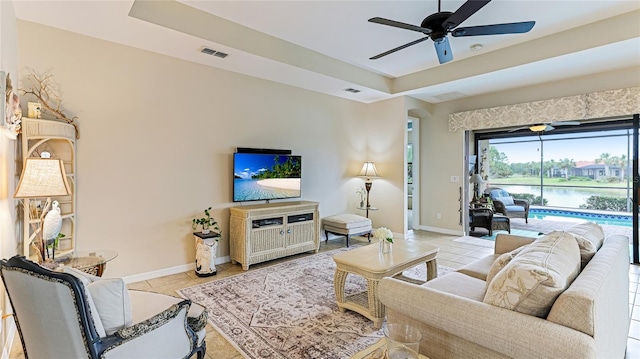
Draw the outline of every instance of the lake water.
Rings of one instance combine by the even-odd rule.
[[[592,196],[604,196],[626,198],[631,196],[631,191],[627,197],[627,189],[605,189],[583,188],[564,188],[550,187],[544,186],[544,198],[548,201],[547,206],[556,207],[577,208],[581,205],[586,204],[588,198]],[[511,193],[526,193],[540,196],[540,186],[510,185],[494,185],[501,188]]]

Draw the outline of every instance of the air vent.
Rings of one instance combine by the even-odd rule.
[[[344,90],[351,93],[358,93],[362,91],[352,88],[348,88]]]
[[[206,47],[202,47],[200,50],[200,52],[208,55],[212,55],[220,58],[224,58],[228,56],[228,54],[226,53],[220,52],[210,48]]]
[[[444,101],[448,101],[456,99],[459,99],[467,96],[466,94],[459,92],[448,92],[450,93],[446,93],[438,95],[434,95],[433,97],[439,100]]]

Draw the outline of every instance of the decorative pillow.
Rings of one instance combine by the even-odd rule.
[[[542,318],[547,316],[555,300],[573,281],[578,275],[580,268],[580,252],[576,241],[573,236],[565,232],[555,231],[542,237],[522,249],[505,267],[496,274],[489,284],[483,302],[493,305]]]
[[[91,283],[102,279],[101,277],[95,276],[77,269],[72,267],[66,266],[62,267],[63,272],[74,275],[74,276],[82,281],[85,285],[89,285]]]
[[[581,237],[592,242],[597,250],[602,246],[605,237],[604,232],[601,226],[596,223],[592,222],[583,222],[573,226],[565,230],[568,232]]]
[[[502,197],[496,197],[495,200],[497,200],[501,202],[506,206],[511,206],[515,204],[513,198],[510,196],[506,196]]]
[[[106,333],[110,335],[120,329],[132,325],[132,310],[128,292],[125,282],[120,278],[114,278],[112,279],[101,279],[88,285],[88,289],[92,297]]]
[[[486,279],[487,287],[497,273],[501,270],[519,253],[527,246],[522,246],[515,249],[510,252],[503,253],[494,261],[489,270]]]

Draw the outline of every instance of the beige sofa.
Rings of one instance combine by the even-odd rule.
[[[629,242],[627,236],[613,235],[605,239],[601,228],[594,224],[582,224],[563,232],[557,232],[537,239],[501,234],[496,237],[495,254],[481,259],[456,271],[437,278],[423,285],[417,285],[387,277],[379,283],[379,297],[386,307],[388,322],[406,322],[420,328],[423,334],[420,353],[432,359],[451,358],[624,358],[629,328]],[[559,290],[557,294],[552,294],[547,308],[532,308],[512,299],[525,292],[525,300],[540,299],[526,290],[526,275],[517,271],[523,268],[530,270],[537,257],[549,273],[543,282],[536,283],[534,290],[553,282],[546,290]],[[597,250],[590,261],[581,245],[578,251],[580,257],[576,259],[574,242],[586,239],[594,245],[593,251]],[[508,281],[512,281],[508,291],[493,290]],[[545,253],[535,252],[541,243]],[[528,272],[539,276],[540,269]],[[563,243],[566,248],[560,249],[557,243]],[[519,247],[521,253],[511,252]],[[529,260],[521,260],[529,254]],[[496,300],[496,292],[502,300]],[[563,274],[569,277],[565,282]]]

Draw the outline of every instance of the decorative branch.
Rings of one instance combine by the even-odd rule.
[[[32,95],[39,101],[42,106],[42,112],[51,114],[55,119],[62,120],[74,126],[77,140],[79,137],[79,131],[78,124],[74,121],[79,117],[75,116],[70,118],[65,115],[61,109],[62,105],[59,88],[53,79],[53,75],[48,72],[41,75],[33,71],[26,77],[35,85],[29,89],[18,89],[25,95]]]

